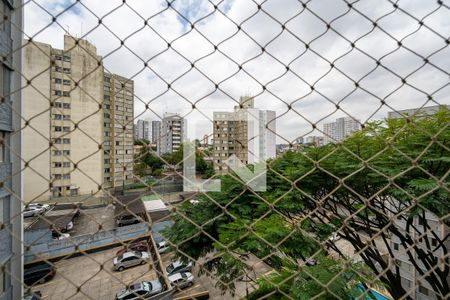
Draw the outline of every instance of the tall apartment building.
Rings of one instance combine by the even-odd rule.
[[[150,131],[149,125],[149,121],[148,121],[140,119],[137,122],[136,127],[137,133],[136,131],[137,137],[135,138],[140,139],[150,140],[149,135],[149,129]]]
[[[55,49],[50,45],[33,41],[27,43],[24,49],[24,75],[32,84],[23,88],[24,105],[23,116],[27,122],[23,121],[23,158],[29,166],[23,171],[24,185],[24,193],[23,197],[25,201],[44,200],[54,197],[83,195],[92,194],[98,196],[103,195],[100,187],[117,186],[114,177],[117,173],[104,167],[105,159],[118,159],[104,152],[103,146],[115,151],[115,146],[128,147],[128,140],[121,144],[122,139],[121,132],[132,130],[132,126],[127,127],[117,122],[131,115],[134,109],[128,107],[125,114],[116,108],[130,105],[129,93],[133,90],[131,81],[122,93],[117,89],[117,96],[108,100],[104,97],[116,90],[105,82],[103,67],[95,46],[85,40],[66,35],[64,35],[64,49]],[[121,77],[105,75],[114,82],[120,82]],[[104,185],[107,178],[115,183]],[[132,155],[132,144],[128,151]],[[126,160],[129,158],[125,156],[119,159]],[[107,131],[109,136],[105,136]]]
[[[173,113],[165,113],[161,122],[160,137],[157,141],[157,154],[171,153],[177,151],[183,141],[185,135],[186,125],[186,120],[182,118],[179,114]]]
[[[157,144],[159,139],[160,139],[161,125],[161,121],[152,121],[151,130],[151,144],[157,145],[155,144]]]
[[[240,105],[235,107],[233,112],[214,112],[213,117],[213,149],[212,153],[215,169],[217,173],[226,173],[230,168],[224,163],[230,156],[235,155],[239,160],[245,164],[251,164],[276,157],[276,152],[275,135],[276,125],[275,121],[276,115],[274,111],[264,110],[260,110],[254,107],[254,98],[246,96],[240,98]]]
[[[124,77],[115,74],[111,74],[104,72],[104,100],[103,104],[104,116],[104,179],[104,187],[108,188],[112,187],[116,189],[120,188],[124,185],[133,183],[133,122],[134,92],[134,82]]]
[[[331,142],[337,142],[342,141],[345,137],[349,135],[353,132],[361,129],[361,125],[359,120],[356,120],[350,117],[344,117],[342,118],[338,118],[335,122],[327,123],[323,125],[323,130],[325,135],[324,138],[324,144],[327,144]]]
[[[22,111],[21,94],[13,91],[19,90],[21,86],[21,73],[14,70],[21,70],[21,53],[20,49],[22,40],[22,1],[14,0],[0,0],[0,17],[2,21],[0,25],[0,56],[3,60],[0,64],[0,300],[22,299],[22,244],[21,240],[22,234],[22,227],[21,176],[21,170],[23,166],[20,159],[21,147],[21,128],[20,115]]]
[[[388,119],[393,119],[402,118],[405,116],[410,116],[421,117],[434,114],[442,108],[446,108],[446,109],[450,110],[450,105],[436,105],[432,106],[424,107],[420,108],[416,108],[401,110],[388,112]]]

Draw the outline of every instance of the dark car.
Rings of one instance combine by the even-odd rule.
[[[36,283],[43,283],[53,278],[56,273],[56,268],[53,266],[49,264],[45,263],[46,264],[42,264],[31,267],[24,270],[24,282],[28,285],[30,286]]]
[[[137,217],[133,215],[124,215],[122,216],[118,216],[116,220],[116,225],[119,227],[140,223],[140,219]]]
[[[119,256],[125,253],[130,251],[147,252],[149,251],[149,247],[148,242],[144,241],[136,241],[138,242],[134,242],[124,247],[116,253],[116,256]]]
[[[25,294],[23,300],[40,300],[42,296],[41,292],[40,291],[37,291],[33,292]]]

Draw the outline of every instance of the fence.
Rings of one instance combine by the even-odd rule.
[[[0,60],[0,299],[18,299],[31,294],[47,299],[109,299],[154,298],[194,299],[207,296],[213,299],[446,299],[450,297],[449,219],[450,121],[450,5],[449,1],[289,0],[222,0],[94,1],[0,0]],[[86,206],[113,204],[122,215],[94,215],[80,209],[80,213],[96,230],[88,237],[54,227],[47,204],[80,202]],[[142,210],[142,196],[164,200],[171,213],[154,224]],[[48,240],[38,246],[23,230],[29,220],[42,220]],[[129,243],[131,237],[151,233],[149,243]],[[115,242],[119,246],[91,253],[90,247]],[[45,275],[25,264],[41,260]],[[136,262],[144,264],[124,269]]]

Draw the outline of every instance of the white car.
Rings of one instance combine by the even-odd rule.
[[[31,203],[27,205],[29,206],[27,207],[31,207],[42,208],[46,211],[48,211],[50,209],[50,205],[46,204],[36,203]]]
[[[158,253],[159,252],[161,254],[165,252],[169,249],[169,245],[166,241],[162,241],[157,244]]]
[[[70,234],[66,233],[60,233],[62,234],[56,233],[55,232],[52,236],[53,239],[56,240],[62,240],[70,238]]]
[[[23,215],[25,218],[28,217],[32,217],[37,216],[44,213],[46,211],[43,207],[29,206],[24,208]]]
[[[168,278],[170,282],[173,286],[178,288],[181,289],[192,286],[194,283],[194,276],[189,272],[181,272],[168,276]]]

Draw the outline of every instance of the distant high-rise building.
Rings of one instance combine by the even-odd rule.
[[[122,174],[131,174],[133,166],[128,166],[126,171],[118,166],[132,161],[132,146],[133,81],[114,74],[105,74],[95,46],[85,40],[64,35],[64,49],[55,49],[51,45],[32,41],[23,48],[24,60],[23,73],[25,77],[33,79],[33,86],[26,86],[23,90],[24,105],[23,116],[25,120],[29,120],[28,126],[23,125],[23,146],[22,158],[30,164],[23,172],[24,188],[23,201],[32,201],[47,200],[52,197],[71,196],[93,194],[100,197],[103,193],[99,186],[106,188],[122,185]]]
[[[324,144],[324,137],[322,136],[309,136],[305,138],[305,144],[309,144],[317,146],[317,147],[325,145]]]
[[[153,144],[157,144],[159,139],[160,139],[161,123],[161,121],[152,121],[151,130],[151,143]]]
[[[274,111],[266,110],[260,110],[254,107],[254,97],[245,96],[240,98],[240,106],[235,106],[233,112],[214,112],[213,119],[214,124],[213,133],[213,157],[215,169],[218,173],[226,173],[230,168],[224,163],[230,156],[234,155],[245,164],[251,164],[276,157],[276,152],[275,135],[276,125],[275,121],[276,115]],[[258,123],[258,128],[254,128],[251,124],[256,119]]]
[[[331,142],[337,142],[342,141],[345,137],[349,135],[353,132],[361,129],[361,125],[359,120],[356,120],[350,117],[344,117],[342,118],[338,118],[335,122],[327,123],[323,125],[323,130],[325,135],[324,138],[324,144],[327,144]]]
[[[177,151],[183,141],[185,133],[186,127],[186,121],[179,114],[171,113],[166,113],[163,117],[161,122],[160,137],[157,143],[157,154],[171,153]]]
[[[442,108],[446,108],[446,109],[450,110],[450,105],[436,105],[434,106],[430,106],[426,107],[409,109],[394,111],[388,112],[388,119],[393,119],[402,118],[405,116],[414,116],[419,118],[422,117],[429,115],[435,114],[437,112]]]
[[[0,29],[0,56],[3,60],[0,64],[0,267],[0,300],[22,299],[23,279],[22,273],[23,267],[23,245],[21,240],[22,232],[22,181],[22,171],[26,166],[25,161],[21,161],[21,132],[23,128],[21,121],[23,107],[20,89],[26,81],[21,76],[22,53],[21,49],[23,28],[22,23],[23,1],[15,0],[0,0],[0,13],[2,17]]]
[[[137,122],[137,139],[142,139],[149,140],[149,122],[145,120],[139,119]]]

